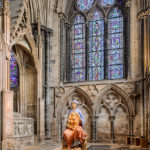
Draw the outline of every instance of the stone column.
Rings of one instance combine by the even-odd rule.
[[[51,107],[50,100],[50,39],[51,31],[50,33],[47,29],[46,36],[46,40],[45,55],[45,61],[46,59],[45,64],[45,83],[46,87],[45,92],[45,114],[46,118],[45,119],[46,123],[45,121],[46,125],[45,123],[46,131],[46,137],[48,140],[51,136],[50,135],[50,120],[51,122],[50,118],[51,120],[50,116],[51,110],[50,112]]]
[[[2,93],[2,108],[3,106],[2,113],[3,124],[2,122],[3,129],[2,132],[3,133],[2,138],[2,148],[5,150],[6,150],[8,149],[13,150],[14,145],[13,138],[14,133],[13,126],[13,92],[11,91],[5,91],[5,89]]]
[[[66,82],[66,63],[65,65],[66,59],[66,33],[65,20],[66,18],[64,13],[62,12],[59,13],[60,25],[60,81],[63,82],[63,81]]]
[[[140,64],[140,60],[139,43],[139,25],[137,17],[138,10],[137,5],[137,0],[134,0],[130,1],[130,64],[131,74],[131,78],[132,80],[136,80],[136,79],[140,78],[140,67],[138,66],[142,66]]]
[[[134,117],[129,117],[131,116],[128,117],[129,121],[129,135],[133,135],[133,123]]]
[[[45,26],[41,25],[41,29],[42,45],[42,78],[43,94],[43,98],[45,101],[45,134],[47,139],[50,139],[50,120],[51,122],[50,113],[51,115],[50,109],[51,111],[50,104],[50,48],[51,50],[50,38],[53,32],[53,31]],[[35,41],[36,44],[37,42],[37,36],[38,36],[37,32],[38,28],[37,30],[38,25],[36,24],[32,24],[32,29]],[[42,100],[41,103],[43,102]]]
[[[92,142],[97,142],[97,121],[98,117],[97,116],[93,116],[92,119]]]
[[[115,138],[114,135],[114,122],[115,116],[110,116],[110,120],[111,128],[111,142],[114,143],[115,142],[114,139]]]

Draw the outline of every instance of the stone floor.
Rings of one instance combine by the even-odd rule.
[[[141,149],[140,147],[137,147],[133,146],[129,147],[125,145],[113,144],[93,144],[95,145],[88,143],[87,148],[88,146],[87,150],[150,150],[150,148],[148,149],[149,148],[145,149]],[[46,141],[45,143],[38,145],[25,147],[20,150],[62,150],[61,145],[60,143],[54,143],[50,141]]]

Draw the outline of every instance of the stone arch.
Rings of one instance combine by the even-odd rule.
[[[61,139],[63,131],[65,130],[66,126],[66,124],[68,116],[68,110],[70,109],[71,103],[72,98],[74,98],[78,100],[79,102],[78,108],[82,111],[84,117],[85,123],[84,129],[88,134],[88,139],[91,139],[91,132],[92,132],[91,128],[92,114],[93,116],[92,102],[88,95],[81,89],[77,87],[72,87],[74,88],[69,89],[66,93],[60,100],[60,102],[59,102],[56,110],[57,114],[57,122],[59,122],[59,131],[57,132],[61,133],[59,135],[59,140]]]
[[[59,103],[58,104],[56,111],[57,112],[57,116],[60,120],[59,116],[60,117],[62,112],[63,112],[64,107],[67,105],[68,99],[68,98],[74,94],[75,93],[76,93],[82,97],[84,98],[85,105],[87,105],[89,110],[90,115],[94,114],[93,113],[93,109],[92,106],[93,104],[91,100],[85,91],[84,92],[81,88],[75,87],[72,88],[65,92],[67,93],[61,98]]]
[[[135,108],[131,98],[128,96],[128,94],[119,87],[113,84],[111,84],[109,85],[100,91],[94,101],[95,102],[93,108],[95,115],[97,110],[98,109],[99,105],[102,101],[104,96],[111,90],[115,92],[115,93],[121,97],[122,97],[123,103],[124,101],[125,106],[128,111],[128,115],[131,116],[135,116]]]

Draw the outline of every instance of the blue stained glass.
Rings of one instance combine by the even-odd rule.
[[[123,78],[123,65],[111,65],[113,66],[108,66],[108,79],[118,79]]]
[[[118,51],[120,50],[115,51],[117,50],[110,50],[109,53],[110,51],[108,58],[108,62],[109,64],[107,65],[114,65],[119,64],[123,64],[123,53],[122,55],[123,51],[123,50]]]
[[[95,67],[89,68],[89,80],[94,80],[94,81],[98,80],[102,80],[104,76],[104,70],[103,72],[104,68],[103,66],[101,67]]]
[[[77,3],[78,7],[81,11],[88,10],[91,8],[92,8],[94,1],[95,0],[78,0]]]
[[[109,39],[108,48],[111,49],[116,49],[124,47],[123,46],[123,34],[122,33],[118,33],[116,34],[111,34],[109,35]]]
[[[84,54],[80,54],[72,55],[72,64],[74,64],[74,68],[83,68],[81,67],[85,66],[85,54],[83,53]]]
[[[72,71],[72,77],[73,81],[84,81],[85,79],[85,69],[76,69]]]
[[[98,0],[101,5],[105,7],[108,6],[113,5],[115,1],[116,0]]]
[[[99,51],[101,52],[95,52],[89,53],[89,66],[91,67],[95,67],[95,66],[99,67],[104,65],[104,56],[103,58],[104,54],[104,51]]]
[[[77,15],[74,20],[74,22],[72,26],[72,47],[71,58],[72,66],[71,64],[72,68],[72,81],[84,81],[85,79],[85,22],[84,17],[80,16],[82,15]]]
[[[103,36],[99,36],[97,37],[91,37],[89,40],[89,51],[93,51],[104,50],[104,45],[103,47],[104,43],[104,39]]]
[[[104,60],[104,21],[102,13],[95,9],[92,17],[89,23],[89,73],[88,71],[89,76],[89,80],[100,80],[104,79]]]
[[[121,10],[117,9],[119,8],[117,7],[113,9],[110,13],[108,18],[111,19],[117,17],[122,17],[122,15]]]
[[[123,32],[123,17],[118,17],[120,18],[113,18],[108,20],[108,23],[110,27],[109,29],[109,33],[122,32]]]
[[[15,57],[13,51],[11,51],[10,67],[10,87],[13,88],[20,86],[19,85],[19,69],[16,58]]]
[[[108,19],[108,50],[108,79],[116,79],[123,78],[123,45],[123,40],[124,42],[123,35],[123,18],[121,12],[118,8],[114,8],[110,13]]]

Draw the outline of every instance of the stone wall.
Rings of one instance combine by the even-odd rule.
[[[136,135],[140,137],[141,133],[132,132],[133,128],[137,127],[139,131],[141,130],[140,123],[140,117],[135,115],[135,108],[139,110],[139,105],[135,105],[139,102],[135,102],[135,99],[138,94],[135,90],[135,85],[136,84],[132,83],[119,82],[114,84],[106,84],[100,85],[102,84],[88,85],[84,84],[82,85],[73,87],[68,85],[64,85],[64,87],[57,88],[53,89],[53,95],[51,100],[52,102],[52,113],[55,109],[55,115],[52,116],[53,118],[51,125],[52,126],[51,131],[52,139],[57,141],[61,141],[62,134],[66,126],[68,111],[70,108],[72,99],[77,99],[79,102],[79,107],[83,113],[85,120],[85,129],[88,134],[88,140],[90,141],[109,142],[113,141],[120,143],[125,143],[127,135]],[[132,118],[134,123],[131,122]]]

